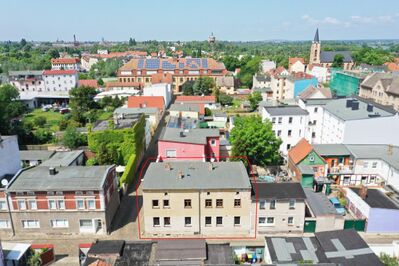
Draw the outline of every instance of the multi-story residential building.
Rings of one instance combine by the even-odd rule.
[[[252,216],[255,220],[255,211],[257,208],[257,235],[262,234],[281,232],[303,232],[305,215],[305,201],[306,197],[303,189],[300,183],[272,183],[258,182],[252,186],[257,189],[257,196],[253,195],[252,206]]]
[[[304,58],[291,58],[290,56],[289,61],[289,67],[288,69],[290,73],[297,72],[305,72],[305,63]]]
[[[10,214],[12,218],[12,225],[8,230],[13,229],[17,235],[30,232],[35,233],[43,232],[57,234],[102,233],[109,232],[111,223],[119,204],[118,179],[114,166],[89,166],[48,167],[40,165],[35,167],[26,168],[21,171],[11,180],[6,189],[7,194],[6,199],[10,207]],[[2,220],[9,220],[9,213],[1,211],[0,215]]]
[[[320,64],[308,64],[306,69],[306,73],[311,75],[317,78],[318,82],[323,83],[325,83],[329,81],[330,79],[330,73],[329,68],[321,66]]]
[[[9,175],[13,175],[17,173],[21,168],[21,161],[20,157],[18,144],[18,140],[17,136],[0,136],[0,158],[2,158],[0,161],[0,180],[4,176]]]
[[[399,133],[399,118],[393,110],[379,106],[357,98],[348,98],[344,99],[335,99],[324,104],[324,111],[322,125],[321,144],[334,143],[363,144],[363,143],[376,144],[388,144],[399,145],[399,141],[396,137]]]
[[[399,76],[391,73],[373,73],[365,78],[365,79],[360,85],[359,96],[363,98],[370,99],[374,101],[379,104],[392,106],[396,111],[399,111]]]
[[[278,106],[261,106],[260,110],[263,121],[267,120],[272,122],[273,127],[273,131],[282,141],[280,149],[283,155],[287,155],[288,150],[293,146],[297,144],[297,142],[303,138],[307,137],[306,133],[308,122],[309,112],[303,109],[298,106],[288,105],[280,105]]]
[[[169,112],[170,116],[173,117],[191,118],[198,119],[205,114],[205,109],[203,104],[189,104],[179,103],[175,103],[170,105]]]
[[[317,87],[318,86],[318,82],[316,78],[310,75],[303,72],[293,72],[292,74],[287,77],[285,87],[283,91],[283,93],[285,89],[285,98],[292,98],[296,97],[302,92],[311,86]]]
[[[146,59],[132,59],[118,70],[118,78],[120,82],[142,82],[146,86],[152,85],[152,76],[156,74],[164,74],[168,73],[173,75],[173,79],[172,88],[175,94],[182,91],[182,85],[187,81],[192,81],[197,79],[202,76],[209,76],[216,80],[217,77],[224,76],[228,73],[223,63],[217,61],[211,58],[150,58]]]
[[[286,87],[286,81],[289,75],[289,73],[285,68],[281,67],[280,67],[273,71],[271,75],[271,79],[270,83],[272,92],[272,99],[276,100],[280,100],[293,98],[294,92],[292,87],[291,90],[287,90]]]
[[[73,70],[80,71],[80,59],[78,58],[54,58],[52,59],[51,60],[52,70]]]
[[[171,101],[172,97],[172,92],[171,85],[169,84],[164,83],[160,83],[158,84],[154,84],[154,85],[143,88],[143,95],[146,96],[162,96],[164,99],[165,106],[168,107]]]
[[[144,223],[144,232],[146,236],[176,237],[181,236],[201,236],[205,237],[226,236],[250,236],[252,220],[250,216],[251,200],[251,186],[246,168],[242,162],[168,162],[164,163],[150,163],[142,182]]]
[[[350,51],[321,51],[321,46],[318,29],[317,28],[315,35],[313,42],[312,42],[310,54],[309,64],[321,64],[321,66],[330,68],[332,65],[334,61],[335,56],[338,55],[342,55],[343,57],[343,61],[344,65],[343,66],[344,70],[349,70],[353,68],[354,64]]]
[[[263,73],[267,73],[271,71],[272,70],[276,69],[276,62],[267,60],[262,60],[261,63],[261,70]]]
[[[9,71],[9,80],[10,84],[17,88],[20,94],[20,97],[22,97],[30,92],[40,92],[45,91],[45,84],[43,80],[43,76],[42,75],[43,71],[32,71],[26,70],[28,71]]]
[[[47,70],[43,71],[43,78],[45,83],[46,91],[48,92],[55,93],[64,94],[68,95],[69,91],[74,88],[78,86],[78,74],[76,70]]]
[[[220,92],[228,95],[235,94],[236,94],[235,87],[235,81],[233,76],[224,76],[220,77],[217,77],[216,80],[216,86],[220,91]]]
[[[129,96],[128,98],[127,107],[130,108],[158,108],[162,114],[165,108],[165,104],[163,96]]]
[[[253,77],[253,87],[251,88],[270,88],[271,86],[271,76],[266,74],[262,75],[256,73]]]

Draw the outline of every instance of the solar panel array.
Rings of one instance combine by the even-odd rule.
[[[149,69],[153,70],[158,69],[170,70],[179,69],[208,69],[208,59],[206,58],[189,58],[187,59],[183,62],[173,63],[166,59],[152,58],[150,59],[139,59],[138,61],[137,68],[140,69]]]
[[[169,63],[169,62],[165,60],[163,61],[162,62],[162,69],[169,70],[174,70],[176,67],[176,65],[174,64]]]
[[[206,69],[208,68],[208,60],[205,58],[203,58],[202,61],[202,67]]]
[[[144,59],[140,59],[138,62],[138,69],[142,69],[144,65]]]
[[[159,69],[160,67],[160,59],[148,59],[146,60],[146,64],[145,68],[150,69]]]

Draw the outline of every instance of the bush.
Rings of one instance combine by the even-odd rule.
[[[206,106],[205,111],[205,116],[212,116],[212,111],[208,108]]]
[[[63,145],[71,149],[74,149],[85,144],[87,141],[85,136],[79,133],[75,127],[70,127],[72,126],[68,127],[63,136]]]
[[[45,129],[39,128],[33,133],[35,140],[36,143],[39,144],[43,144],[51,142],[53,139],[53,133],[50,131]]]
[[[37,127],[41,128],[42,127],[47,123],[47,119],[45,117],[41,116],[38,116],[34,118],[34,123]]]
[[[230,105],[229,106],[233,104],[233,97],[228,95],[222,94],[219,97],[219,103],[224,106],[226,105]]]
[[[86,161],[86,166],[91,166],[98,165],[98,162],[96,158],[94,157],[89,159]]]

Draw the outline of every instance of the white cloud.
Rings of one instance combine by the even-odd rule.
[[[312,17],[308,15],[303,15],[302,18],[304,20],[310,24],[315,25],[324,24],[337,25],[341,25],[342,23],[341,21],[336,18],[332,17],[326,17],[322,19],[317,19]]]
[[[373,16],[359,16],[357,15],[351,16],[351,21],[358,24],[383,24],[392,23],[396,21],[396,17],[398,17],[398,14],[396,14],[394,15]]]

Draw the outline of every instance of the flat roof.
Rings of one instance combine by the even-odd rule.
[[[56,151],[40,150],[20,150],[20,156],[21,160],[26,161],[39,160],[43,161],[49,159],[55,152]]]
[[[143,190],[188,190],[211,189],[251,189],[251,185],[249,179],[246,168],[242,162],[201,162],[195,161],[191,162],[182,161],[178,162],[151,163],[149,166],[143,180]]]
[[[303,99],[301,100],[307,104],[305,105],[325,105],[329,102],[335,100],[333,99],[326,99],[322,98],[324,99],[309,99],[303,100]]]
[[[114,110],[114,114],[151,114],[155,114],[159,112],[159,109],[157,108],[152,107],[144,108],[125,108],[121,107]]]
[[[298,106],[266,106],[265,109],[271,116],[286,116],[290,115],[294,116],[301,115],[307,115],[309,114],[308,111],[307,111],[303,109]]]
[[[200,112],[200,108],[198,104],[186,103],[176,103],[171,105],[169,109],[171,111],[187,111]]]
[[[350,156],[351,154],[344,144],[313,144],[313,147],[314,149],[319,155],[324,156]]]
[[[373,115],[378,113],[380,115],[377,117],[387,117],[392,116],[395,114],[387,111],[377,107],[378,106],[373,106],[373,111],[371,112],[367,111],[368,103],[358,99],[354,98],[344,98],[340,99],[335,99],[329,102],[325,105],[324,109],[335,116],[345,121],[353,120],[368,119],[370,118],[369,115]],[[356,100],[359,104],[359,108],[356,110],[352,110],[352,107],[346,107],[347,100]]]
[[[336,215],[337,213],[336,209],[334,207],[325,194],[321,193],[317,193],[315,192],[310,188],[304,188],[304,191],[306,195],[308,205],[312,211],[315,216],[332,215]]]
[[[233,256],[233,252],[232,247],[228,244],[207,244],[207,260],[205,260],[205,265],[235,265]]]
[[[207,144],[207,137],[220,137],[219,129],[198,128],[188,129],[183,130],[178,128],[169,128],[164,128],[160,137],[159,138],[160,141],[167,141],[183,143],[203,144],[203,145]]]
[[[307,199],[303,189],[301,184],[297,182],[287,183],[274,183],[262,182],[258,182],[253,186],[258,188],[258,198],[277,199]]]
[[[84,153],[84,151],[82,150],[77,150],[73,151],[57,152],[50,158],[42,163],[42,166],[56,167],[61,166],[68,166],[72,164],[78,157]]]
[[[12,192],[27,191],[66,191],[97,190],[102,189],[103,183],[106,175],[112,166],[78,166],[56,167],[56,175],[50,175],[49,171],[49,167],[41,165],[35,167],[27,168],[21,171],[19,175],[15,177],[13,181],[9,184],[8,190]]]
[[[372,189],[368,188],[367,191],[366,199],[364,201],[372,208],[393,209],[399,209],[399,206],[380,190],[378,189]],[[358,188],[349,188],[359,196],[360,196],[360,189]]]
[[[399,170],[399,146],[381,145],[377,145],[369,144],[371,145],[364,144],[366,145],[360,144],[347,144],[346,147],[353,155],[357,159],[379,159],[384,161],[395,169]]]
[[[158,243],[155,256],[157,262],[168,261],[172,261],[176,263],[171,265],[184,265],[184,261],[190,261],[197,260],[201,261],[207,259],[206,250],[206,243],[204,239],[193,239],[189,240],[183,239],[176,239],[172,240],[159,240]]]

